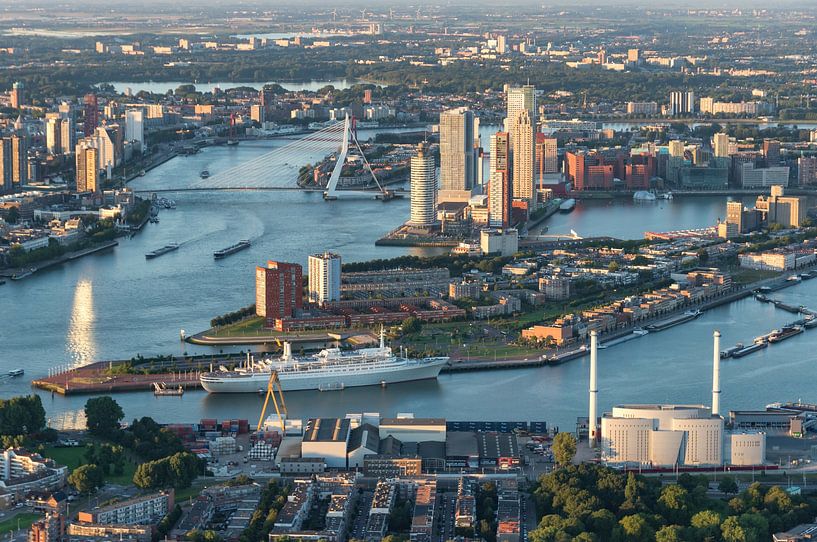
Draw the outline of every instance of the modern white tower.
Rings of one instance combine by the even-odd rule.
[[[597,385],[597,331],[592,329],[591,336],[590,378],[589,393],[589,425],[588,429],[589,445],[592,449],[595,447],[598,438],[597,423],[597,396],[598,392]]]
[[[711,410],[713,416],[719,416],[720,398],[721,389],[720,391],[719,373],[720,353],[719,345],[721,333],[716,329],[713,334],[714,340],[713,365],[713,377],[712,400]]]

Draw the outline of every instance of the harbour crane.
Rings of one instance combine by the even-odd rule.
[[[259,431],[263,426],[268,405],[271,397],[281,426],[282,436],[286,435],[285,419],[287,415],[287,410],[284,399],[282,386],[276,370],[272,370],[268,383],[266,395],[257,426]]]

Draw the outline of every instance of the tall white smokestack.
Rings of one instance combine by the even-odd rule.
[[[598,391],[597,386],[597,330],[591,330],[591,347],[590,370],[589,399],[589,447],[594,448],[598,437],[597,432],[597,395]]]
[[[720,401],[720,392],[721,394],[719,376],[720,350],[719,344],[721,333],[716,329],[713,334],[714,340],[713,365],[713,376],[712,399],[712,415],[719,415]]]

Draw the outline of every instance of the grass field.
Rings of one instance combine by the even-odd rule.
[[[210,329],[204,334],[210,337],[230,337],[253,336],[280,336],[284,334],[265,328],[264,327],[264,318],[260,317],[252,317],[237,323]]]
[[[42,517],[40,514],[30,513],[20,513],[6,520],[0,522],[0,534],[5,534],[15,530],[19,527],[22,530],[27,530],[34,522]]]
[[[83,445],[78,447],[49,447],[44,450],[43,455],[54,460],[58,463],[68,467],[69,473],[85,462],[84,456],[85,448]],[[105,477],[105,482],[121,485],[130,485],[137,465],[134,462],[133,458],[126,452],[126,460],[122,475],[117,475],[111,474]]]

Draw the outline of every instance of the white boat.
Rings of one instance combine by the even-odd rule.
[[[654,193],[649,191],[641,190],[635,192],[633,196],[633,201],[655,201],[656,197]]]
[[[272,370],[276,371],[284,391],[308,390],[337,391],[350,387],[369,386],[437,378],[442,368],[449,361],[449,357],[433,357],[416,359],[395,355],[390,347],[385,346],[382,331],[379,347],[369,348],[346,352],[336,348],[325,349],[312,356],[304,357],[293,357],[290,343],[284,343],[284,352],[280,358],[268,358],[258,361],[249,358],[246,363],[234,370],[228,370],[222,367],[217,371],[203,373],[200,377],[202,387],[210,393],[256,393],[266,389]]]

